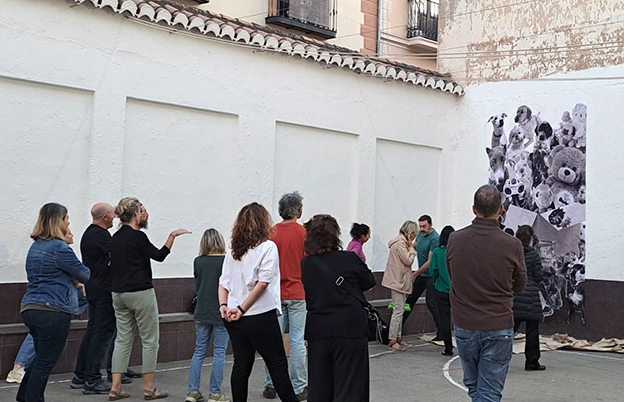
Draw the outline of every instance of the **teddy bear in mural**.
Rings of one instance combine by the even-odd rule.
[[[536,207],[536,211],[541,214],[553,208],[553,195],[552,191],[548,185],[542,183],[534,188],[533,195],[534,199],[534,203]]]
[[[576,128],[572,122],[572,118],[569,111],[564,111],[562,115],[561,120],[559,124],[559,129],[555,130],[554,137],[554,142],[557,143],[552,145],[554,146],[559,145],[568,146],[573,139],[575,135]]]
[[[585,184],[585,155],[578,149],[559,145],[553,149],[551,154],[552,162],[550,162],[549,175],[545,182],[552,190],[555,206],[562,207],[578,201],[578,197],[581,186]]]

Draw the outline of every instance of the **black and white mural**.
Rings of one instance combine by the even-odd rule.
[[[585,219],[586,187],[585,178],[587,105],[578,103],[569,110],[562,110],[560,116],[543,116],[527,105],[521,105],[516,110],[491,116],[488,121],[492,126],[491,142],[486,151],[489,162],[489,183],[497,187],[502,193],[506,212],[501,221],[507,232],[513,235],[520,225],[532,225],[536,236],[535,245],[541,254],[544,272],[544,281],[540,294],[545,317],[549,316],[566,305],[569,323],[578,315],[581,322],[585,325],[583,283],[585,279]],[[507,132],[505,123],[512,128]]]

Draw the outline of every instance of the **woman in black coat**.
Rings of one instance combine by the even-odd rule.
[[[518,228],[516,236],[522,243],[524,247],[524,254],[527,271],[527,284],[523,292],[514,295],[514,303],[513,307],[514,319],[514,331],[517,331],[522,321],[526,321],[525,370],[530,371],[538,371],[545,370],[546,367],[539,363],[540,354],[539,337],[539,322],[543,320],[542,307],[540,299],[538,285],[543,280],[541,258],[537,251],[530,245],[534,234],[531,226],[523,225]]]
[[[308,383],[309,387],[308,402],[369,402],[369,367],[367,325],[367,314],[362,303],[346,290],[346,287],[357,296],[364,299],[363,291],[372,288],[376,283],[373,275],[364,262],[354,253],[339,250],[341,246],[339,225],[335,219],[328,215],[316,215],[305,224],[306,234],[304,249],[308,255],[302,260],[301,267],[307,310],[305,337],[308,342]]]

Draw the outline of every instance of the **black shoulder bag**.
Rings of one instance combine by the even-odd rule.
[[[319,258],[317,258],[320,267],[325,276],[332,280],[334,284],[348,293],[362,304],[367,313],[368,320],[367,325],[368,341],[376,341],[380,344],[389,345],[389,327],[382,319],[376,308],[374,307],[357,292],[353,290],[350,284],[344,280],[343,276],[337,276],[335,272],[323,261]]]

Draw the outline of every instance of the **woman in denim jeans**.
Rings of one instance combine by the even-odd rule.
[[[72,314],[79,314],[79,305],[76,287],[81,287],[90,277],[90,270],[80,262],[66,240],[70,234],[69,227],[69,216],[65,207],[55,203],[48,203],[41,208],[37,223],[31,235],[34,242],[28,252],[26,263],[28,282],[27,291],[22,300],[21,307],[22,318],[33,337],[36,356],[34,361],[22,380],[16,399],[19,402],[37,402],[44,401],[44,394],[48,379],[64,348],[69,331]]]
[[[228,345],[229,337],[219,311],[218,289],[225,252],[225,243],[223,237],[216,229],[210,228],[204,232],[201,240],[199,256],[194,259],[194,274],[196,289],[197,303],[194,313],[196,332],[196,345],[191,364],[189,379],[188,393],[185,402],[199,402],[205,399],[200,390],[202,364],[206,355],[212,334],[214,335],[213,363],[210,380],[209,401],[230,401],[229,397],[222,393],[221,386],[223,380],[226,350]]]

